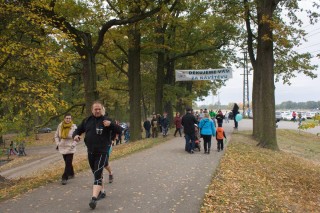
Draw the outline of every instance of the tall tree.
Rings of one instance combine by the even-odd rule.
[[[291,35],[291,37],[296,38],[295,34],[300,35],[304,33],[291,27],[286,27],[279,17],[279,12],[276,11],[281,1],[290,11],[294,10],[297,4],[292,2],[285,5],[285,1],[277,0],[269,1],[259,0],[254,2],[244,1],[245,11],[245,17],[247,29],[247,38],[248,50],[254,71],[253,94],[253,103],[254,125],[253,134],[259,141],[258,145],[264,147],[274,149],[278,149],[276,136],[275,117],[275,86],[274,84],[276,71],[275,64],[283,68],[281,71],[285,77],[287,72],[292,73],[292,70],[299,69],[305,70],[305,73],[311,77],[315,77],[311,71],[315,68],[315,66],[309,65],[311,56],[310,54],[298,54],[294,51],[295,58],[294,63],[289,63],[285,54],[279,54],[286,49],[292,48],[298,41],[292,38],[291,44],[289,38],[281,38],[284,34]],[[251,20],[254,9],[252,8],[256,8],[257,18],[257,36],[254,42],[254,34],[251,27]],[[283,33],[282,36],[278,35],[274,36],[275,31],[278,33]],[[284,69],[283,62],[285,61],[286,66]],[[253,50],[256,43],[256,51]],[[287,29],[286,33],[283,29]],[[255,58],[254,52],[256,52],[256,56]]]
[[[48,115],[58,113],[59,110],[66,107],[66,102],[60,99],[59,92],[57,85],[68,81],[67,75],[73,62],[78,59],[75,55],[71,53],[65,48],[61,48],[51,36],[46,36],[51,32],[49,28],[43,29],[34,23],[30,21],[30,17],[26,16],[24,11],[3,3],[1,3],[0,12],[1,19],[0,42],[0,83],[1,87],[0,92],[0,104],[1,112],[0,126],[2,132],[6,132],[12,130],[25,130],[27,135],[37,123],[38,118],[45,119]],[[64,74],[60,70],[65,70]],[[55,52],[59,52],[58,56]]]
[[[116,13],[108,14],[104,11],[105,6],[104,2],[100,2],[94,1],[89,4],[89,2],[82,2],[80,1],[76,4],[65,4],[54,0],[49,3],[45,3],[36,1],[25,1],[23,5],[26,8],[32,13],[37,15],[32,19],[40,25],[44,22],[49,25],[65,33],[72,42],[74,48],[81,58],[82,68],[82,74],[84,85],[86,109],[86,114],[91,114],[90,104],[98,98],[97,86],[96,59],[96,55],[103,43],[105,34],[111,27],[133,23],[141,20],[154,14],[160,10],[162,4],[167,2],[170,0],[160,1],[158,6],[147,11],[134,16],[130,16],[118,17],[118,19],[113,18],[112,15],[117,15]],[[68,12],[73,15],[76,13],[70,13],[72,8],[87,18],[85,19],[79,15],[76,17],[69,16]],[[86,29],[83,29],[83,20],[88,20],[86,27]],[[110,12],[114,6],[108,0]],[[110,19],[107,21],[101,20],[101,17]],[[122,1],[117,4],[124,4]],[[94,24],[93,27],[89,25]],[[72,19],[77,21],[71,21]]]
[[[278,149],[277,141],[276,136],[275,109],[274,80],[274,67],[273,44],[273,32],[271,24],[273,18],[273,14],[280,0],[274,0],[270,1],[266,0],[258,0],[257,3],[258,30],[257,47],[257,60],[256,58],[257,66],[255,72],[260,78],[259,82],[260,82],[259,88],[255,88],[256,84],[253,86],[260,95],[261,96],[256,99],[258,107],[258,113],[261,113],[261,116],[258,122],[258,124],[260,131],[259,145],[263,147],[274,149]]]
[[[141,53],[140,55],[141,50],[140,45],[141,41],[140,24],[139,22],[129,26],[128,35],[129,44],[128,57],[128,61],[129,93],[130,117],[130,139],[133,141],[141,139],[141,105],[141,74],[140,65],[141,59],[140,61]],[[140,9],[136,4],[130,10],[130,14],[137,14]]]
[[[312,78],[316,77],[312,72],[316,67],[310,64],[311,54],[300,54],[292,50],[294,46],[299,46],[301,40],[304,36],[304,31],[296,28],[296,24],[301,25],[301,21],[294,13],[299,10],[298,1],[264,0],[244,0],[242,1],[215,1],[220,7],[219,11],[225,14],[229,14],[230,19],[238,19],[239,27],[242,27],[241,19],[243,19],[246,27],[246,31],[243,37],[244,44],[240,46],[242,49],[247,49],[254,73],[253,78],[252,102],[253,110],[253,136],[257,139],[260,146],[273,149],[278,149],[276,137],[275,120],[275,102],[274,97],[275,90],[274,81],[282,75],[284,82],[288,82],[291,77],[294,76],[293,72],[296,71],[304,73]],[[288,14],[286,17],[290,19],[289,25],[281,18],[281,14],[286,10]]]
[[[208,95],[208,88],[215,90],[219,84],[213,84],[210,82],[205,82],[197,83],[197,85],[203,85],[203,94],[196,92],[201,91],[201,87],[194,87],[192,91],[181,94],[184,89],[180,87],[183,83],[175,85],[174,72],[176,67],[180,69],[185,68],[193,69],[197,67],[202,68],[219,67],[227,65],[228,59],[232,57],[232,53],[223,55],[223,52],[229,52],[226,48],[222,50],[219,48],[226,47],[232,37],[235,33],[235,29],[230,22],[223,21],[223,16],[218,16],[211,12],[212,9],[210,3],[203,1],[199,2],[177,1],[177,4],[170,7],[162,14],[157,14],[155,32],[157,66],[156,101],[156,109],[160,112],[167,111],[172,118],[173,110],[177,103],[184,105],[187,104],[183,101],[185,96],[192,96],[192,99],[202,95]],[[183,107],[178,106],[180,111]],[[188,14],[183,12],[188,10]],[[211,84],[211,87],[206,86]],[[188,64],[191,66],[186,66]]]

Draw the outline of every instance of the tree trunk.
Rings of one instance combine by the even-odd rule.
[[[95,54],[93,53],[91,35],[88,33],[84,34],[83,39],[85,44],[84,53],[85,54],[81,62],[83,67],[82,68],[82,75],[84,84],[85,100],[86,105],[85,107],[85,111],[88,116],[92,114],[91,110],[91,106],[93,102],[99,98],[97,88],[97,75],[96,71]]]
[[[259,129],[261,126],[259,123],[261,115],[260,114],[259,110],[261,106],[260,102],[261,102],[260,96],[261,97],[260,91],[261,93],[261,70],[257,68],[257,62],[255,56],[254,43],[253,45],[254,36],[251,27],[251,13],[250,15],[251,8],[250,3],[249,5],[248,0],[244,0],[243,3],[244,3],[245,15],[245,20],[247,32],[247,45],[248,53],[254,72],[253,78],[252,97],[252,101],[253,123],[253,135],[258,141],[260,138],[260,134],[261,130]]]
[[[129,63],[128,73],[129,81],[129,94],[130,116],[130,140],[133,141],[141,139],[141,84],[140,61],[140,44],[141,36],[140,32],[139,23],[136,23],[129,27],[128,35],[129,41],[128,61]]]
[[[184,104],[182,100],[182,98],[178,98],[176,104],[176,112],[178,112],[181,114],[179,115],[184,115],[186,106]]]
[[[175,77],[174,68],[175,61],[171,61],[173,62],[167,63],[167,66],[166,83],[167,84],[173,87],[175,84]],[[168,113],[168,117],[170,124],[168,125],[172,126],[174,117],[173,112],[173,105],[172,100],[168,99],[165,104],[165,111]]]
[[[3,135],[0,135],[0,146],[1,144],[5,145],[4,142]]]
[[[163,110],[163,96],[164,78],[164,53],[158,53],[157,64],[157,75],[156,79],[155,98],[155,110],[156,114],[161,114]]]
[[[148,115],[150,115],[149,110],[146,104],[145,99],[143,92],[142,91],[141,97],[142,97],[141,101],[142,99],[143,113],[143,121],[148,118]]]
[[[254,69],[253,83],[252,96],[252,100],[253,120],[253,136],[258,140],[259,140],[261,136],[260,134],[262,130],[261,129],[261,124],[258,122],[262,120],[261,117],[261,108],[261,74],[262,70],[260,69]]]
[[[278,148],[276,136],[275,110],[274,81],[274,69],[273,46],[273,36],[272,29],[270,26],[270,22],[272,18],[273,12],[276,6],[275,1],[265,0],[259,0],[257,8],[258,18],[258,36],[257,59],[257,69],[261,71],[261,86],[260,99],[261,101],[259,105],[258,112],[261,116],[258,122],[260,134],[259,144],[257,145],[264,147],[277,150]]]
[[[189,82],[185,82],[186,86],[186,90],[190,93],[192,93],[193,83],[192,81],[187,81]],[[192,107],[192,100],[190,100],[190,103],[186,103],[188,107]]]
[[[158,114],[162,114],[163,110],[163,95],[164,79],[165,75],[164,71],[165,67],[165,52],[163,48],[164,44],[164,30],[161,25],[161,16],[157,16],[158,25],[159,25],[156,29],[156,34],[157,38],[156,40],[156,44],[159,48],[157,52],[157,69],[156,78],[155,99],[155,113]]]

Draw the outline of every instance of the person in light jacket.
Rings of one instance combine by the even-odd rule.
[[[210,116],[208,113],[204,113],[204,118],[200,120],[200,121],[199,125],[198,125],[200,129],[200,133],[203,138],[204,142],[204,154],[210,154],[211,142],[211,138],[216,135],[216,131],[215,126],[213,122],[210,118]]]
[[[57,147],[57,148],[62,155],[65,163],[65,167],[64,172],[62,176],[62,180],[61,181],[62,185],[66,185],[68,179],[74,178],[74,171],[72,163],[73,161],[73,156],[76,151],[76,146],[77,142],[74,141],[72,137],[73,132],[74,132],[77,127],[76,126],[72,121],[72,119],[71,114],[65,114],[64,119],[58,126],[56,131],[55,134],[55,140]]]

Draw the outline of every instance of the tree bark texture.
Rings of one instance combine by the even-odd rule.
[[[175,68],[175,61],[167,63],[166,83],[167,84],[171,86],[174,86],[175,84],[175,72],[174,74]],[[166,101],[165,106],[165,110],[168,114],[168,117],[170,124],[168,125],[172,126],[174,117],[173,112],[173,103],[170,99]]]
[[[157,52],[157,71],[156,75],[155,102],[155,113],[158,114],[162,114],[163,108],[163,92],[165,72],[164,73],[165,65],[165,52],[163,48],[164,44],[164,31],[161,24],[161,16],[158,16],[157,19],[158,23],[158,27],[156,29],[156,37],[157,35],[156,43],[159,48]]]
[[[85,107],[86,111],[86,115],[88,115],[88,116],[92,114],[91,110],[91,106],[93,102],[99,98],[97,88],[97,76],[96,69],[95,56],[91,49],[90,48],[89,49],[90,45],[86,50],[85,58],[81,60],[82,64],[82,74],[84,85],[85,101],[86,105]],[[87,35],[89,36],[91,41],[91,35]]]
[[[259,140],[261,130],[258,128],[262,125],[259,125],[260,116],[259,112],[259,108],[260,104],[259,105],[261,94],[260,95],[261,89],[261,70],[257,69],[257,65],[255,52],[254,47],[254,35],[252,31],[251,24],[251,9],[249,5],[248,0],[244,0],[243,2],[244,4],[245,20],[247,32],[247,45],[248,53],[253,69],[254,73],[253,78],[252,97],[252,101],[253,123],[253,136],[257,139]]]
[[[271,27],[271,24],[273,13],[276,7],[276,1],[264,0],[259,0],[257,5],[258,21],[258,35],[257,58],[257,68],[261,74],[260,79],[260,87],[259,98],[260,100],[258,104],[257,111],[259,115],[258,126],[260,133],[259,144],[257,145],[264,147],[274,149],[278,149],[276,134],[275,112],[274,77],[274,68],[273,45],[273,31]]]
[[[130,140],[135,141],[141,139],[141,83],[140,60],[140,56],[141,46],[140,48],[141,37],[139,23],[136,23],[131,25],[128,32],[129,44],[128,59],[129,65],[128,69],[129,77],[129,94],[130,116]]]

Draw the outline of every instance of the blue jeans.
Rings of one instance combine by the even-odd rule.
[[[195,144],[195,134],[185,134],[185,138],[186,142],[185,147],[185,151],[191,152],[189,151],[194,150]],[[191,140],[191,144],[190,142]]]
[[[146,134],[146,138],[150,138],[150,134],[151,136],[150,132],[150,128],[149,130],[145,129]]]
[[[162,132],[163,136],[166,136],[168,132],[168,127],[163,126],[162,128]]]

